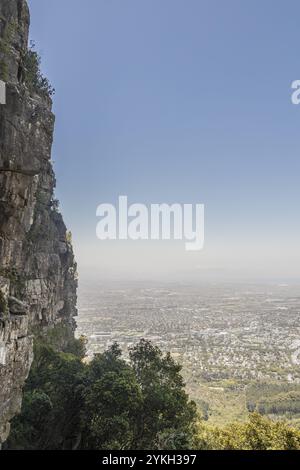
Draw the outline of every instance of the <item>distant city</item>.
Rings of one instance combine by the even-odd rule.
[[[149,339],[164,351],[170,351],[172,355],[183,367],[183,373],[188,391],[212,420],[222,422],[228,418],[242,419],[247,411],[247,387],[255,382],[298,386],[300,380],[300,290],[298,285],[279,284],[275,285],[235,284],[203,284],[199,285],[140,283],[116,283],[92,284],[80,288],[79,303],[78,335],[84,334],[88,339],[88,356],[102,352],[115,342],[119,343],[126,358],[129,348],[143,338]]]

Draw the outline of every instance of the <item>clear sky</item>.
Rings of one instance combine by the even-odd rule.
[[[287,278],[300,276],[300,183],[300,107],[291,104],[291,82],[300,78],[300,1],[242,0],[42,0],[29,0],[31,11],[31,35],[43,57],[43,69],[56,89],[54,108],[57,118],[53,156],[58,184],[57,193],[67,225],[72,230],[80,271],[103,275],[134,274],[151,277],[158,275],[195,276],[226,275]],[[163,202],[204,203],[206,207],[206,242],[202,253],[186,253],[181,243],[139,242],[99,242],[95,236],[97,204],[104,202],[115,203],[120,194],[128,195],[129,201],[149,204]]]

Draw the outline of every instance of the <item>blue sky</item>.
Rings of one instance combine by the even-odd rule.
[[[139,271],[142,263],[145,275],[153,275],[154,269],[176,272],[215,270],[242,272],[256,276],[297,277],[300,264],[299,178],[300,170],[300,106],[291,105],[291,82],[300,78],[300,62],[298,48],[300,37],[300,5],[298,1],[178,0],[30,0],[31,16],[31,35],[43,57],[43,69],[55,87],[54,110],[57,118],[53,156],[58,184],[57,192],[67,224],[72,230],[81,269]],[[96,208],[100,202],[115,202],[120,194],[127,194],[130,201],[143,203],[174,202],[204,203],[206,207],[206,243],[204,252],[192,256],[182,252],[182,247],[102,244],[95,238]],[[133,267],[132,257],[140,259]]]

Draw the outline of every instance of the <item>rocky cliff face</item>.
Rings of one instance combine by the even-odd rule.
[[[0,0],[0,63],[7,82],[7,105],[0,105],[0,444],[6,440],[9,432],[9,422],[20,409],[23,385],[28,375],[32,359],[32,346],[34,333],[48,328],[58,323],[64,323],[69,334],[73,334],[75,326],[74,317],[76,313],[76,266],[70,241],[64,223],[53,199],[55,179],[50,159],[54,122],[54,117],[51,111],[51,99],[43,93],[29,91],[24,81],[23,59],[27,52],[29,21],[28,7],[25,0]]]

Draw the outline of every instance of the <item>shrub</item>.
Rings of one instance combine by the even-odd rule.
[[[209,450],[300,450],[300,431],[291,427],[283,422],[275,422],[256,413],[250,414],[248,422],[244,423],[234,423],[222,428],[210,426],[201,422],[198,437],[197,448]]]
[[[41,58],[39,54],[35,49],[35,43],[31,40],[30,46],[23,58],[23,62],[25,74],[25,83],[30,90],[48,96],[54,96],[55,90],[52,86],[47,78],[43,76],[40,68],[41,66]]]

